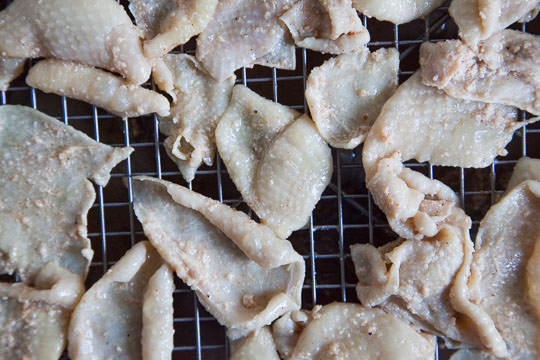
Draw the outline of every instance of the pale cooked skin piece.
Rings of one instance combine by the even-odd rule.
[[[371,125],[377,117],[383,105],[396,89],[398,81],[399,53],[394,49],[383,49],[370,53],[366,47],[351,54],[343,54],[328,60],[322,65],[312,70],[307,80],[305,96],[313,119],[322,137],[333,147],[348,149],[354,148],[364,141]]]
[[[490,315],[507,345],[511,358],[537,358],[540,353],[538,342],[540,334],[540,322],[537,316],[537,301],[531,302],[530,296],[538,290],[538,278],[530,278],[527,266],[538,263],[536,247],[540,237],[540,225],[537,220],[540,215],[540,181],[528,180],[518,185],[508,193],[496,204],[492,206],[480,224],[476,241],[476,249],[471,268],[471,276],[469,280],[469,297]]]
[[[423,43],[420,49],[420,59],[422,79],[424,84],[442,89],[449,95],[456,98],[515,106],[534,114],[540,115],[540,37],[526,33],[512,30],[504,30],[479,43],[476,52],[459,40],[451,40],[435,43]]]
[[[264,327],[256,330],[247,337],[231,342],[231,351],[230,360],[250,360],[254,359],[261,360],[280,360],[276,348],[269,326]]]
[[[130,0],[130,4],[129,8],[135,18],[137,26],[143,30],[145,40],[144,47],[144,51],[146,56],[153,59],[161,57],[168,53],[176,47],[185,43],[192,37],[201,33],[212,19],[219,0]]]
[[[349,53],[360,49],[369,42],[370,37],[368,31],[363,25],[355,10],[352,7],[351,0],[300,0],[293,7],[280,17],[280,18],[287,26],[297,46],[307,48],[324,53],[336,54]]]
[[[5,179],[0,188],[0,273],[17,273],[25,283],[32,283],[45,264],[53,262],[85,279],[93,253],[87,236],[87,213],[95,198],[93,187],[88,178],[92,179],[97,185],[107,185],[111,169],[133,152],[131,148],[115,148],[96,142],[82,133],[46,115],[27,107],[6,105],[0,107],[0,178]]]
[[[215,130],[218,120],[228,105],[235,80],[234,75],[220,82],[207,75],[194,57],[184,54],[169,54],[157,63],[153,73],[155,81],[160,89],[170,94],[173,99],[172,107],[170,116],[160,117],[159,124],[160,131],[167,136],[164,142],[164,146],[169,156],[179,168],[184,178],[188,182],[194,179],[195,172],[203,162],[209,166],[213,164],[216,150],[215,139]]]
[[[472,46],[476,46],[479,41],[484,40],[515,22],[521,20],[527,16],[537,7],[540,2],[539,0],[453,0],[449,9],[449,13],[459,27],[459,35],[463,41]]]
[[[275,321],[272,325],[272,334],[276,348],[282,359],[289,359],[295,347],[299,337],[305,327],[311,319],[311,315],[318,312],[322,306],[316,305],[312,311],[300,310],[288,312]]]
[[[294,4],[293,0],[264,1],[258,0],[229,0],[219,2],[213,19],[197,39],[196,57],[200,61],[211,76],[218,80],[222,80],[233,74],[236,69],[245,66],[250,66],[269,54],[274,52],[279,44],[283,42],[285,30],[279,20],[279,16]]]
[[[180,186],[161,180],[145,177],[137,177],[133,183],[135,213],[143,225],[143,230],[155,247],[181,278],[196,292],[201,303],[220,323],[228,328],[228,335],[233,340],[246,336],[253,331],[269,323],[287,311],[299,309],[301,302],[300,298],[305,269],[303,258],[293,250],[290,242],[277,238],[270,229],[253,221],[245,214]]]
[[[381,21],[389,21],[395,24],[400,24],[407,23],[416,19],[425,17],[432,11],[441,6],[444,2],[444,0],[364,0],[353,0],[353,6],[364,15],[375,18]]]
[[[69,97],[87,102],[100,107],[122,118],[135,117],[155,112],[163,116],[169,115],[170,106],[168,100],[160,94],[151,90],[132,84],[113,74],[97,68],[68,61],[53,59],[46,59],[38,63],[31,68],[26,78],[26,83],[45,92]]]
[[[469,273],[470,263],[472,259],[473,245],[468,235],[468,229],[463,230],[452,226],[444,226],[435,237],[419,240],[405,240],[401,239],[378,248],[368,244],[351,245],[351,255],[359,281],[356,290],[361,303],[366,306],[380,306],[386,311],[399,317],[423,330],[440,335],[451,343],[457,342],[465,345],[481,347],[484,340],[487,347],[504,354],[504,343],[488,315],[477,306],[469,302],[463,295]],[[462,319],[465,314],[472,323],[465,325]]]
[[[523,182],[527,180],[533,180],[540,181],[540,159],[536,159],[525,157],[519,159],[515,166],[511,177],[507,186],[507,192],[511,190]]]
[[[174,346],[173,339],[174,329],[173,306],[173,292],[175,288],[172,271],[165,263],[150,277],[143,296],[142,317],[142,321],[143,325],[141,333],[142,351],[142,358],[145,360],[163,360],[170,359]]]
[[[76,360],[93,359],[148,359],[146,351],[142,356],[143,345],[164,345],[167,349],[153,348],[152,355],[159,359],[171,359],[172,327],[173,310],[172,303],[172,294],[173,286],[164,284],[156,285],[164,287],[158,291],[163,293],[148,296],[148,291],[155,291],[156,284],[152,280],[153,274],[161,278],[160,269],[164,262],[148,242],[144,241],[136,244],[99,280],[86,292],[73,312],[68,334],[68,348],[70,357]],[[161,313],[159,318],[143,316],[148,313]],[[144,335],[164,336],[158,340]],[[171,280],[172,273],[165,276]],[[172,324],[161,324],[164,320]],[[166,266],[163,271],[171,272]]]
[[[376,204],[381,207],[394,231],[404,238],[409,238],[435,235],[442,224],[452,218],[452,214],[463,213],[456,205],[457,198],[453,191],[441,182],[430,179],[421,174],[403,166],[402,162],[412,159],[419,161],[428,161],[434,165],[470,167],[484,167],[490,164],[496,156],[506,154],[505,146],[511,139],[514,131],[527,122],[516,122],[517,113],[515,109],[508,106],[455,99],[447,95],[442,91],[422,84],[419,71],[397,89],[393,96],[385,103],[378,118],[367,135],[363,150],[363,163],[366,173],[366,185],[372,192]]]
[[[330,149],[317,132],[313,123],[307,116],[300,116],[297,112],[282,105],[263,98],[242,85],[236,85],[229,105],[219,122],[216,131],[216,141],[220,155],[226,166],[232,179],[244,200],[257,214],[263,223],[272,228],[279,237],[286,238],[294,231],[305,225],[312,211],[330,180],[332,172],[332,159]]]
[[[9,86],[10,82],[19,76],[23,72],[24,68],[25,59],[17,58],[10,58],[0,57],[0,91],[6,91]]]
[[[130,83],[141,84],[149,78],[151,69],[150,61],[145,58],[138,32],[122,6],[114,0],[96,0],[92,1],[78,0],[16,0],[6,9],[0,13],[0,52],[2,56],[23,58],[50,57],[73,61],[106,69],[123,75]]]
[[[310,320],[298,338],[296,345],[289,359],[294,360],[323,359],[353,359],[362,360],[379,359],[383,360],[406,359],[433,359],[436,344],[434,336],[420,333],[412,327],[379,309],[370,309],[354,303],[332,303],[321,308],[315,308]]]
[[[57,360],[62,353],[66,344],[66,334],[70,317],[71,311],[84,291],[84,285],[80,277],[52,263],[48,263],[39,271],[32,288],[20,282],[14,284],[0,283],[0,359],[32,359]]]

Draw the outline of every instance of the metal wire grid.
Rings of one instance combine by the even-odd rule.
[[[5,92],[1,92],[1,104],[23,104],[40,110],[85,132],[96,140],[116,146],[133,146],[136,150],[127,161],[116,168],[107,187],[96,186],[96,201],[89,214],[89,234],[95,254],[87,282],[89,287],[136,242],[145,238],[141,227],[134,216],[132,205],[131,176],[146,175],[169,179],[243,210],[247,208],[230,180],[222,162],[217,158],[213,167],[201,167],[193,183],[185,184],[175,166],[167,157],[163,149],[156,116],[147,116],[123,121],[95,107],[63,97],[45,94],[25,85],[22,76]],[[306,260],[306,280],[302,294],[304,308],[333,301],[356,301],[354,290],[356,280],[350,256],[349,244],[367,242],[378,245],[394,239],[383,214],[375,206],[365,186],[360,147],[353,151],[333,150],[335,172],[331,182],[305,228],[294,233],[290,239],[296,249]],[[466,211],[472,217],[475,227],[498,195],[503,191],[514,163],[520,156],[540,157],[540,128],[533,125],[518,132],[509,147],[509,155],[503,159],[498,159],[487,169],[442,168],[411,162],[406,164],[429,176],[439,178],[456,190]],[[228,344],[223,328],[200,306],[195,295],[187,286],[177,279],[177,289],[174,294],[175,318],[175,338],[174,359],[228,359]],[[401,62],[399,74],[401,83],[417,69],[418,46],[424,41],[456,38],[457,29],[447,14],[447,4],[425,19],[398,26],[363,17],[364,24],[370,31],[372,40],[368,46],[373,50],[380,47],[396,47],[400,52]],[[303,95],[307,76],[312,68],[321,64],[328,57],[303,49],[297,49],[297,70],[293,72],[266,68],[242,69],[237,72],[238,81],[267,97],[301,111],[308,111]],[[519,30],[540,34],[540,21],[536,20],[526,25],[520,25]],[[435,359],[448,359],[448,352],[441,348]],[[179,50],[192,53],[194,44],[189,44]],[[7,6],[8,0],[0,0],[0,10]],[[127,178],[127,189],[122,183],[122,178]]]

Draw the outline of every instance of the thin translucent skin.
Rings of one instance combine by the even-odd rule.
[[[194,179],[196,171],[203,162],[210,167],[213,163],[216,149],[214,132],[219,119],[228,105],[235,80],[234,75],[220,82],[215,80],[205,72],[201,65],[194,57],[184,54],[171,54],[166,56],[154,67],[154,78],[159,88],[168,93],[173,99],[171,114],[165,117],[160,117],[159,126],[161,132],[167,136],[164,142],[164,146],[169,156],[178,166],[184,178],[188,182]]]
[[[321,66],[313,69],[308,78],[306,86],[306,100],[309,106],[312,117],[322,137],[333,147],[349,149],[354,148],[364,141],[371,125],[377,117],[383,105],[397,87],[397,76],[399,61],[399,53],[394,49],[382,49],[372,53],[366,48],[351,54],[344,54],[328,60]]]
[[[427,16],[430,12],[439,7],[444,3],[444,0],[386,0],[382,1],[378,0],[353,0],[353,6],[364,15],[375,18],[381,21],[389,21],[395,24],[402,24]]]
[[[119,77],[106,71],[89,66],[67,61],[52,59],[46,59],[38,63],[30,69],[26,79],[27,84],[43,91],[84,101],[102,108],[122,118],[137,117],[145,114],[156,113],[165,116],[169,114],[170,106],[168,100],[161,94],[138,85],[131,84]]]
[[[264,327],[256,330],[247,337],[231,342],[231,351],[230,360],[250,360],[254,359],[261,360],[280,360],[276,348],[269,326]]]
[[[0,56],[24,58],[45,57],[53,57],[103,68],[121,74],[129,81],[140,85],[150,77],[151,63],[144,57],[141,42],[136,28],[122,6],[114,0],[96,0],[92,1],[76,0],[16,0],[0,14]]]
[[[148,305],[149,297],[145,295],[151,278],[162,265],[163,261],[147,241],[138,243],[125,253],[123,257],[112,266],[110,270],[87,291],[75,309],[70,323],[68,336],[69,344],[68,348],[70,357],[75,360],[96,359],[123,359],[127,360],[148,359],[142,354],[143,341],[147,344],[160,344],[167,348],[154,348],[155,355],[164,354],[160,359],[170,359],[170,345],[173,336],[171,324],[162,325],[170,330],[160,333],[161,339],[142,338],[144,329],[152,325],[144,320],[157,321],[143,317],[144,305]],[[172,304],[162,308],[164,315],[159,321],[172,321]],[[172,287],[167,285],[165,297],[172,298]]]
[[[420,54],[421,73],[424,84],[442,89],[449,95],[456,98],[515,106],[530,113],[540,115],[540,37],[522,32],[511,30],[503,30],[486,40],[479,42],[476,52],[458,40],[450,40],[434,44],[430,43],[422,44]]]
[[[270,229],[253,221],[245,214],[180,186],[161,180],[145,177],[134,179],[133,186],[135,211],[145,233],[156,248],[181,279],[194,290],[205,307],[220,323],[228,328],[228,334],[231,339],[238,339],[269,323],[287,311],[300,309],[300,294],[304,277],[304,262],[301,256],[295,252],[289,242],[277,238]]]
[[[89,178],[101,186],[108,182],[111,169],[131,153],[132,148],[114,148],[97,142],[80,132],[46,115],[27,107],[6,105],[0,107],[0,178],[9,180],[0,185],[0,228],[0,273],[17,273],[25,283],[31,283],[46,263],[54,262],[85,279],[93,253],[87,236],[86,215],[94,200],[95,194]]]
[[[302,116],[287,107],[263,98],[244,86],[238,85],[234,88],[230,104],[220,120],[216,129],[216,141],[220,155],[224,162],[234,183],[245,201],[257,214],[263,223],[269,226],[280,238],[287,238],[293,231],[302,227],[307,221],[312,211],[330,180],[332,172],[332,159],[330,149],[317,132],[311,120],[306,115]]]
[[[337,1],[323,0],[301,0],[279,18],[287,26],[297,46],[307,48],[324,53],[337,54],[349,53],[361,49],[369,40],[369,34],[361,22],[356,12],[352,7],[351,0],[341,0]]]
[[[17,58],[10,58],[0,57],[0,91],[6,91],[9,86],[10,82],[19,76],[23,72],[24,68],[25,59]]]

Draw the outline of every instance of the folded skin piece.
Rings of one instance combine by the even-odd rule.
[[[87,213],[94,201],[95,195],[90,179],[99,185],[107,185],[111,169],[133,152],[131,148],[114,148],[97,142],[71,127],[33,109],[21,106],[4,105],[0,107],[0,178],[5,179],[0,188],[0,273],[18,274],[25,283],[32,284],[42,268],[48,263],[56,264],[85,279],[93,253],[87,235]]]
[[[23,72],[24,68],[25,59],[15,58],[10,58],[0,57],[0,91],[6,91],[10,83],[15,79]]]
[[[327,0],[301,0],[279,18],[286,24],[297,46],[310,49],[324,53],[337,54],[349,53],[360,49],[368,43],[370,38],[369,33],[362,23],[355,10],[352,6],[352,0],[341,0],[337,1]]]
[[[527,180],[533,180],[540,181],[540,159],[529,158],[524,156],[523,158],[519,159],[515,166],[507,187],[507,191],[511,190],[521,183]]]
[[[434,336],[421,333],[412,327],[379,309],[370,309],[354,303],[338,303],[334,302],[325,306],[316,306],[308,317],[307,321],[302,325],[304,327],[297,339],[291,355],[283,357],[288,360],[315,359],[356,359],[360,360],[377,359],[385,360],[402,359],[433,359],[436,342]],[[274,336],[276,336],[276,327],[274,326]]]
[[[41,90],[47,93],[51,93],[84,101],[102,108],[122,118],[135,117],[155,112],[163,116],[168,116],[170,109],[169,101],[159,93],[130,83],[119,77],[106,71],[89,66],[67,61],[52,59],[47,59],[39,62],[30,69],[25,82],[30,86]]]
[[[189,182],[194,179],[196,171],[203,162],[210,167],[213,163],[216,149],[214,132],[219,119],[228,105],[235,80],[234,75],[220,82],[215,80],[205,72],[194,57],[184,54],[169,54],[156,64],[153,74],[156,83],[160,89],[167,92],[173,99],[171,114],[166,117],[160,117],[159,122],[160,131],[167,136],[164,142],[164,146],[169,156],[179,168],[185,180]]]
[[[68,334],[68,348],[70,357],[74,359],[171,359],[173,329],[173,317],[172,294],[174,287],[172,283],[172,273],[157,253],[146,240],[136,244],[99,280],[86,292],[73,312]]]
[[[287,60],[288,67],[295,66],[295,62],[290,60],[292,50],[291,45],[286,45],[287,39],[286,31],[280,22],[279,17],[292,6],[295,0],[262,1],[258,0],[231,0],[227,1],[219,1],[213,19],[197,39],[196,56],[210,75],[220,82],[233,74],[235,70],[244,66],[251,66],[256,63],[271,63],[277,66],[279,62],[275,56],[284,51],[285,55],[277,56],[278,59],[284,56]]]
[[[454,215],[461,219],[462,210],[456,206],[457,198],[454,192],[440,181],[430,179],[419,173],[403,166],[404,161],[415,159],[420,162],[427,161],[434,165],[469,167],[484,167],[489,165],[497,155],[506,155],[505,145],[510,141],[515,130],[528,122],[516,122],[517,113],[516,109],[508,106],[455,99],[447,95],[442,91],[422,84],[420,74],[417,72],[397,89],[393,96],[385,103],[379,116],[367,136],[363,150],[363,163],[366,173],[366,185],[372,193],[376,204],[383,210],[393,230],[402,237],[408,239],[436,235],[442,224],[452,221]]]
[[[377,306],[425,331],[441,336],[450,344],[457,344],[491,349],[499,355],[504,355],[506,350],[504,342],[486,312],[466,299],[466,285],[473,253],[473,245],[468,234],[468,230],[446,225],[435,237],[425,238],[421,241],[400,239],[379,248],[366,244],[351,245],[351,255],[359,281],[356,289],[359,300],[365,306]]]
[[[220,120],[216,129],[216,141],[219,153],[244,201],[255,211],[262,223],[268,226],[280,237],[285,239],[294,231],[305,225],[311,213],[329,182],[332,174],[332,160],[331,151],[316,130],[314,124],[306,115],[300,116],[297,112],[282,105],[263,98],[242,85],[235,85],[231,101]]]
[[[131,83],[140,84],[149,79],[152,63],[144,56],[140,39],[136,28],[122,6],[114,0],[96,0],[92,1],[78,0],[17,0],[0,13],[0,52],[1,56],[20,58],[53,57],[98,67],[121,74]]]
[[[53,263],[48,263],[38,273],[32,287],[26,285],[22,283],[0,283],[0,359],[32,359],[57,360],[61,355],[66,345],[66,335],[71,312],[84,291],[84,285],[80,277]]]
[[[269,228],[253,221],[245,214],[180,186],[161,180],[145,177],[136,177],[133,182],[135,213],[143,226],[143,230],[157,250],[176,272],[179,277],[195,290],[201,303],[220,323],[228,328],[228,335],[231,341],[246,336],[255,330],[270,323],[285,312],[300,309],[301,292],[305,271],[304,259],[291,247],[290,242],[277,238]]]
[[[387,0],[383,1],[377,0],[353,0],[353,5],[356,10],[369,17],[374,17],[381,21],[388,21],[398,25],[401,24],[410,22],[416,19],[425,17],[434,10],[439,7],[444,3],[444,0]]]
[[[515,22],[529,18],[540,3],[540,0],[453,0],[449,8],[449,13],[459,27],[459,35],[463,41],[472,46],[476,46],[479,41],[487,39],[493,35],[509,26]]]
[[[312,70],[307,80],[306,89],[306,100],[309,106],[311,115],[322,137],[333,147],[348,149],[353,149],[364,141],[371,125],[377,117],[383,105],[395,90],[398,84],[399,52],[394,49],[383,49],[370,53],[366,47],[351,54],[343,54],[328,60],[322,65]]]
[[[144,44],[144,51],[146,56],[152,59],[156,59],[161,57],[168,53],[176,47],[184,44],[192,37],[201,33],[212,19],[219,0],[130,0],[130,4],[129,8],[135,19],[137,25],[143,32],[143,36],[146,40]]]
[[[526,33],[512,30],[503,30],[478,44],[477,50],[473,50],[465,44],[458,40],[451,40],[435,43],[422,43],[420,50],[420,59],[422,80],[424,84],[436,87],[444,91],[449,95],[456,98],[515,106],[536,115],[540,115],[540,37]]]
[[[506,343],[512,359],[537,359],[540,353],[539,343],[540,327],[538,296],[539,280],[538,275],[540,228],[537,220],[540,215],[540,181],[529,180],[521,183],[507,193],[499,202],[492,206],[480,224],[476,241],[476,247],[469,282],[469,297],[489,314]]]
[[[231,342],[231,351],[230,360],[250,360],[254,359],[261,360],[280,360],[274,342],[269,326],[264,327],[256,330],[247,337]]]

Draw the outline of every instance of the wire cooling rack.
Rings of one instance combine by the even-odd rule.
[[[115,146],[133,146],[136,151],[124,162],[115,168],[108,186],[104,188],[96,186],[96,201],[88,215],[88,235],[95,253],[86,285],[90,286],[136,242],[145,238],[132,209],[131,176],[146,175],[161,178],[190,187],[194,190],[242,210],[248,210],[229,177],[225,167],[218,157],[212,167],[202,166],[191,184],[186,184],[174,164],[167,156],[162,145],[163,138],[158,132],[158,120],[154,115],[122,120],[86,103],[40,92],[25,85],[23,75],[5,92],[0,93],[0,104],[19,104],[33,107],[78,129],[97,140]],[[352,151],[333,150],[334,174],[330,185],[326,190],[306,226],[289,237],[295,249],[304,256],[306,263],[306,278],[302,294],[303,307],[309,309],[315,304],[326,304],[333,301],[357,301],[354,288],[356,280],[348,246],[355,243],[369,243],[380,245],[396,238],[388,226],[384,215],[374,204],[365,186],[360,147]],[[483,169],[444,168],[410,162],[406,164],[427,175],[442,180],[457,192],[466,211],[473,218],[473,237],[480,220],[490,206],[504,190],[515,162],[522,156],[540,157],[540,126],[532,125],[518,131],[508,147],[509,154]],[[228,359],[228,345],[224,330],[218,323],[198,302],[194,293],[177,278],[174,295],[175,329],[173,359]],[[457,38],[457,27],[448,15],[448,3],[423,19],[399,26],[362,17],[364,23],[371,35],[370,51],[382,47],[396,47],[400,52],[400,82],[406,80],[418,67],[418,47],[423,42]],[[306,78],[312,68],[321,64],[329,57],[303,49],[297,49],[297,71],[285,71],[268,68],[241,69],[237,73],[238,81],[262,95],[303,112],[308,112],[304,95]],[[540,19],[526,24],[516,24],[516,29],[540,35]],[[192,41],[176,50],[193,54],[195,46]],[[447,359],[450,353],[441,345],[435,359]],[[5,8],[10,1],[0,0],[0,9]],[[122,184],[122,179],[128,177],[128,188]],[[524,120],[529,115],[522,112],[521,116]]]

